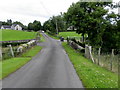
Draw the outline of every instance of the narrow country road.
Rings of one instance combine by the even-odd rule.
[[[61,42],[59,40],[55,40],[51,38],[45,34],[42,35],[46,38],[46,42],[39,43],[38,45],[44,47],[33,59],[20,69],[6,78],[2,81],[2,87],[5,88],[83,88],[83,86],[76,73],[66,53],[61,45]]]

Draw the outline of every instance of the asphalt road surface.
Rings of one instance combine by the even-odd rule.
[[[71,62],[70,61],[66,53],[61,45],[61,42],[59,40],[55,40],[51,38],[45,34],[42,35],[46,38],[46,42],[38,43],[39,46],[43,46],[44,48],[29,62],[21,68],[12,74],[10,75],[2,81],[2,87],[5,88],[83,88],[83,86],[76,73]]]

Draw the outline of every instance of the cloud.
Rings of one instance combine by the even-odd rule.
[[[57,15],[61,13],[59,12],[63,12],[67,11],[67,9],[73,1],[76,2],[79,0],[16,0],[18,1],[14,0],[2,0],[0,4],[0,12],[1,12],[0,16],[0,20],[4,20],[3,21],[8,19],[12,19],[16,21],[20,21],[26,24],[27,25],[31,20],[31,22],[36,19],[40,20],[43,24],[44,22],[44,21],[48,20],[52,15]]]
[[[76,2],[80,0],[2,0],[0,4],[0,10],[1,14],[0,15],[0,21],[6,21],[8,19],[12,19],[14,21],[19,21],[26,25],[30,22],[33,22],[34,20],[38,20],[42,22],[43,23],[51,17],[51,16],[60,14],[60,12],[66,12],[69,7],[72,3],[72,2]],[[116,1],[118,0],[113,0]]]

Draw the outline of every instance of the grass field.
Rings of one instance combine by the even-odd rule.
[[[59,32],[59,36],[61,36],[65,38],[65,40],[68,36],[71,37],[81,37],[81,34],[77,34],[76,32]]]
[[[15,30],[0,30],[0,33],[2,33],[2,40],[0,41],[7,41],[16,40],[20,40],[33,39],[36,37],[36,32],[28,32]]]
[[[68,36],[71,37],[81,37],[81,34],[77,34],[76,32],[59,32],[59,35],[58,36],[54,36],[47,33],[46,34],[55,39],[60,39],[61,36],[64,37],[65,40]]]
[[[14,72],[18,69],[24,65],[29,61],[33,58],[32,57],[36,55],[36,54],[43,48],[39,46],[35,46],[29,50],[20,57],[13,58],[5,60],[0,62],[0,79],[7,77],[7,76],[13,72]]]
[[[77,52],[65,43],[62,43],[62,44],[66,51],[70,59],[74,66],[74,68],[75,68],[78,75],[82,81],[84,86],[87,88],[114,88],[118,88],[118,75],[107,70],[99,66],[96,66],[98,65],[92,63],[91,60],[86,59],[86,58],[79,53],[75,53]],[[92,90],[94,89],[90,89]]]

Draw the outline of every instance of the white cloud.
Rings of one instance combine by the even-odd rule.
[[[19,21],[26,25],[30,22],[33,22],[34,20],[38,20],[42,22],[43,23],[45,23],[43,22],[47,20],[53,15],[57,15],[61,13],[59,12],[66,12],[69,7],[72,3],[72,2],[76,2],[80,0],[1,0],[0,3],[0,21],[6,21],[8,19],[12,19],[14,21]],[[117,3],[117,0],[113,0],[116,1]]]
[[[0,7],[0,12],[1,12],[0,16],[0,20],[2,21],[6,21],[8,19],[12,19],[14,21],[21,21],[23,23],[27,25],[29,22],[33,22],[35,20],[40,20],[42,23],[47,20],[53,15],[57,15],[61,13],[59,12],[63,12],[67,11],[67,8],[73,3],[71,2],[76,2],[79,0],[1,0]]]

